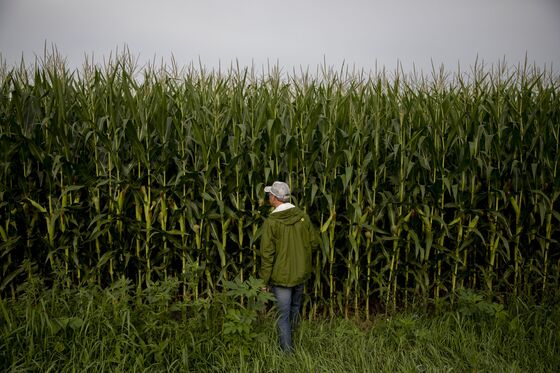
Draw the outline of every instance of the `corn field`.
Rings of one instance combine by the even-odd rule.
[[[264,186],[281,179],[292,186],[293,202],[307,211],[321,234],[322,246],[314,255],[314,275],[306,285],[306,313],[314,314],[362,314],[454,300],[460,289],[480,289],[497,297],[526,296],[540,299],[557,294],[560,283],[560,80],[550,72],[534,67],[474,66],[468,74],[446,74],[442,69],[427,76],[382,72],[372,74],[322,67],[314,75],[306,71],[286,75],[276,66],[258,74],[255,69],[234,67],[226,71],[209,71],[201,67],[149,66],[139,69],[132,57],[126,54],[110,60],[101,66],[86,62],[81,70],[71,71],[57,55],[48,56],[31,66],[0,64],[0,290],[2,297],[17,297],[19,284],[34,276],[61,280],[68,286],[91,282],[107,285],[124,277],[132,280],[139,289],[171,276],[179,278],[185,299],[211,298],[225,280],[255,276],[258,268],[260,227],[270,208],[264,204]]]

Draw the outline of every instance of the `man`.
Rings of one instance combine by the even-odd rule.
[[[277,323],[281,349],[288,352],[293,351],[292,338],[292,330],[298,320],[302,299],[304,282],[310,278],[312,269],[312,250],[319,245],[319,237],[307,214],[289,202],[290,196],[290,187],[284,182],[276,181],[270,186],[265,187],[264,191],[268,193],[269,203],[275,208],[264,222],[261,241],[261,265],[259,276],[265,283],[270,286],[276,298],[279,315]]]

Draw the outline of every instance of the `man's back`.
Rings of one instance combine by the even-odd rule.
[[[291,287],[305,282],[311,276],[311,257],[312,249],[319,244],[317,235],[307,215],[300,209],[292,205],[288,209],[279,208],[268,217],[263,226],[263,232],[261,240],[261,269],[260,276],[265,282],[280,286]]]

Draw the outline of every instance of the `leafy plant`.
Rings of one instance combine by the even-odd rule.
[[[461,315],[482,321],[486,320],[502,322],[509,318],[509,313],[505,310],[504,305],[495,302],[489,301],[480,293],[468,289],[459,291],[458,298],[458,310]]]
[[[258,329],[259,316],[267,309],[267,304],[274,299],[273,295],[269,292],[263,291],[264,284],[262,280],[252,277],[242,282],[238,276],[234,281],[225,281],[224,286],[226,293],[222,304],[224,311],[224,316],[222,328],[225,342],[232,347],[239,348],[240,353],[248,354],[250,346],[254,345],[255,342],[264,336]]]

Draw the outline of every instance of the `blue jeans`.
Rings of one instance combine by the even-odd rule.
[[[302,298],[304,285],[301,284],[294,287],[289,288],[277,286],[272,286],[272,290],[276,298],[278,311],[279,314],[277,323],[280,345],[283,351],[293,351],[292,336],[292,332],[299,320],[299,312],[302,302]]]

